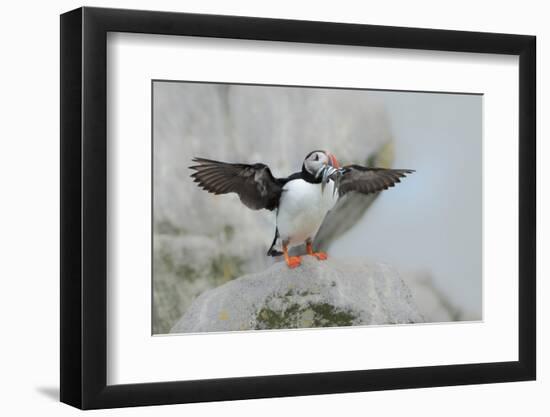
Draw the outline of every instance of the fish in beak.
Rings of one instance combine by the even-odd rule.
[[[322,175],[321,189],[323,193],[326,186],[330,179],[331,179],[332,175],[339,171],[340,166],[337,160],[333,154],[326,152],[328,159],[328,164],[327,164],[320,168],[319,173],[318,171],[317,176]],[[336,188],[332,191],[334,192]]]

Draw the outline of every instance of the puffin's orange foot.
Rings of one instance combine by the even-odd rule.
[[[301,263],[301,257],[299,256],[289,256],[286,260],[288,267],[292,269],[298,267]]]
[[[315,257],[319,260],[324,260],[328,259],[328,257],[327,253],[323,252],[315,252],[310,254]]]

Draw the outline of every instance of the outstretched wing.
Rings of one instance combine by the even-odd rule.
[[[282,191],[282,186],[278,180],[274,178],[268,166],[264,164],[259,163],[251,165],[245,164],[237,164],[221,162],[202,158],[194,158],[193,161],[199,164],[188,167],[196,171],[191,176],[198,185],[200,187],[211,193],[216,194],[237,193],[242,203],[253,210],[266,209],[271,210],[275,209],[278,205],[279,198]]]
[[[365,194],[375,193],[392,187],[408,174],[413,173],[415,170],[402,169],[368,168],[357,165],[350,165],[340,169],[337,174],[336,183],[338,188],[339,198],[348,192],[353,191]]]

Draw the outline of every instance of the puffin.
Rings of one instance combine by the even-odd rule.
[[[275,178],[267,164],[259,163],[249,164],[224,162],[198,157],[191,159],[195,164],[188,168],[194,171],[191,177],[199,187],[215,195],[236,193],[243,204],[250,209],[274,211],[276,216],[275,235],[267,256],[283,256],[289,268],[296,268],[301,264],[302,256],[289,256],[289,248],[306,243],[306,254],[322,261],[328,257],[325,252],[315,251],[312,242],[326,215],[342,197],[351,192],[366,194],[377,193],[392,187],[408,174],[415,172],[411,169],[392,169],[369,167],[354,164],[341,166],[333,154],[324,150],[314,150],[307,154],[303,162],[301,170],[284,178]],[[282,252],[275,249],[278,240],[281,244]]]

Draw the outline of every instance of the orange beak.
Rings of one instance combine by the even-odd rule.
[[[331,164],[334,168],[339,169],[340,167],[340,166],[335,156],[332,154],[328,152],[327,153],[327,154],[329,158]]]

